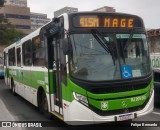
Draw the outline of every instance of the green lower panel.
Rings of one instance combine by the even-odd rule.
[[[88,100],[90,105],[94,106],[95,107],[100,110],[104,111],[111,110],[116,110],[125,108],[129,108],[139,106],[143,104],[148,98],[149,94],[149,92],[143,95],[139,96],[138,96],[127,98],[119,99],[111,100],[107,100],[99,101],[92,99],[89,98]]]

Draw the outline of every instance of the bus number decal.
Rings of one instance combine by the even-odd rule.
[[[146,100],[147,96],[146,98],[146,95],[142,95],[144,96],[135,97],[131,98],[131,102],[136,102]]]

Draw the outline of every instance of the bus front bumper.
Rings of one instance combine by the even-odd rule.
[[[116,121],[116,117],[119,117],[120,115],[103,116],[101,116],[97,114],[85,106],[78,102],[79,101],[74,100],[69,106],[68,110],[67,111],[68,114],[67,115],[68,117],[66,118],[67,120],[64,119],[64,122],[65,120],[67,124],[74,125],[78,125],[91,124],[95,124],[107,122],[112,122]],[[152,112],[154,107],[154,91],[153,91],[148,102],[144,108],[142,110],[133,112],[131,113],[127,113],[130,114],[136,115],[136,118],[139,117],[143,116]]]

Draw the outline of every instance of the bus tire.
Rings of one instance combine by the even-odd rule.
[[[11,90],[14,96],[16,95],[15,89],[15,85],[13,79],[11,79]]]
[[[39,111],[45,115],[45,117],[48,117],[46,118],[51,119],[52,115],[51,117],[51,113],[49,113],[48,106],[47,96],[46,96],[45,92],[42,92],[41,99],[39,103]]]

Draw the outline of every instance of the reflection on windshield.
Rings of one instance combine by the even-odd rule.
[[[127,42],[129,37],[129,35],[127,34],[121,34],[116,35],[117,39],[119,52],[123,52],[119,54],[121,62],[122,72],[123,72],[123,66],[129,67],[131,68],[127,71],[130,71],[131,77],[125,77],[124,75],[124,79],[125,78],[139,77],[144,76],[148,74],[150,70],[150,63],[149,56],[148,47],[145,35],[143,34],[134,34],[130,43]],[[123,73],[122,74],[122,79],[123,77]]]
[[[113,80],[125,78],[130,78],[144,76],[148,74],[150,70],[149,56],[148,51],[148,47],[146,42],[146,38],[144,34],[134,34],[130,43],[131,44],[126,44],[129,37],[129,34],[103,34],[104,37],[107,42],[112,43],[112,47],[114,52],[114,59],[113,61],[113,57],[109,51],[108,53],[105,49],[97,40],[92,34],[73,34],[71,36],[70,35],[73,52],[73,54],[70,60],[70,65],[71,75],[79,79],[93,81],[100,81]]]

